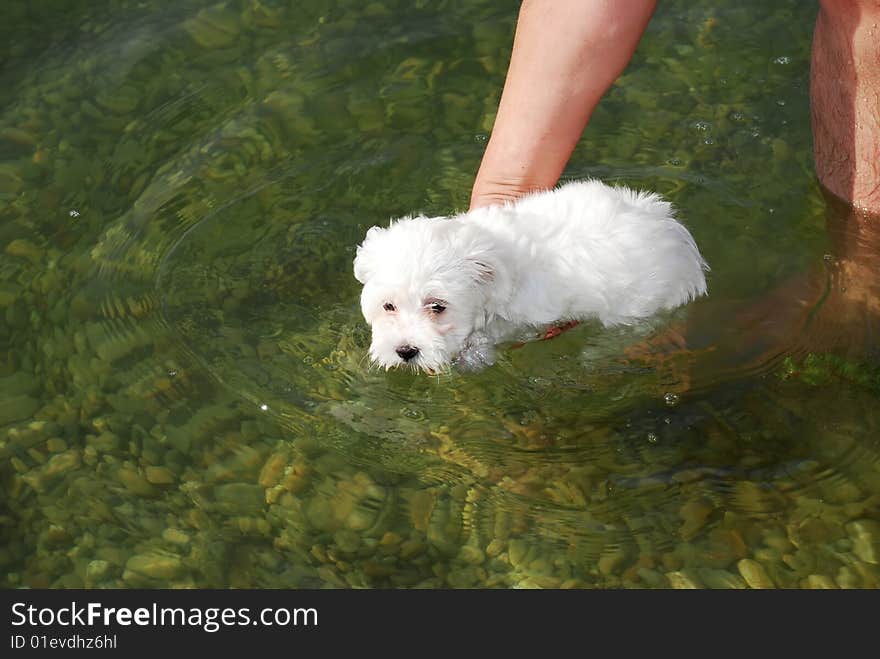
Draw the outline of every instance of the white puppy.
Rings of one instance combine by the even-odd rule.
[[[367,323],[372,326],[371,360],[384,368],[405,365],[432,373],[446,369],[454,360],[470,367],[492,362],[492,345],[519,337],[524,332],[556,323],[596,318],[605,325],[629,324],[663,309],[671,309],[707,292],[704,271],[709,270],[688,230],[674,218],[672,206],[657,195],[590,181],[571,182],[551,191],[534,193],[507,205],[481,208],[452,217],[409,217],[392,222],[388,228],[372,227],[357,250],[353,274],[362,283],[361,308]]]

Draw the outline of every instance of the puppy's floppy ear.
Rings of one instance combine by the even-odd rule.
[[[491,287],[494,291],[494,295],[506,295],[509,284],[508,269],[503,248],[485,232],[472,225],[467,225],[466,220],[457,233],[456,238],[459,242],[459,249],[466,271],[470,272],[474,283],[480,288]]]
[[[497,265],[493,265],[485,253],[481,254],[468,256],[468,259],[472,262],[477,282],[483,284],[490,284],[495,280]]]
[[[365,284],[375,272],[378,263],[379,255],[379,250],[377,244],[380,237],[387,230],[377,226],[375,226],[369,229],[362,244],[358,246],[354,263],[354,276],[361,284]]]

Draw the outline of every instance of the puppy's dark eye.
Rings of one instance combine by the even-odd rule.
[[[435,314],[439,314],[443,312],[447,307],[440,303],[433,303],[429,305],[430,311]]]
[[[386,303],[382,306],[385,311],[392,312],[396,310],[395,306],[391,303]]]

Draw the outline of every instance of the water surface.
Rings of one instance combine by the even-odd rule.
[[[370,370],[351,261],[367,228],[407,213],[448,214],[465,208],[503,84],[518,2],[266,2],[72,2],[60,7],[6,0],[0,45],[0,309],[0,583],[6,587],[282,587],[875,588],[880,582],[879,317],[877,219],[853,215],[823,197],[813,173],[808,90],[812,2],[662,2],[630,66],[599,106],[563,177],[593,177],[658,191],[674,202],[712,267],[709,297],[633,328],[608,330],[587,322],[556,339],[504,350],[491,369],[436,377]]]

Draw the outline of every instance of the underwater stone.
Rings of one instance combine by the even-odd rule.
[[[259,475],[258,482],[261,487],[268,488],[277,485],[282,476],[287,465],[287,455],[286,451],[280,451],[274,453],[267,459],[262,468]]]
[[[5,165],[0,165],[0,194],[14,194],[18,193],[22,185],[22,180],[18,172],[14,170],[11,166],[3,164]]]
[[[251,0],[250,4],[242,13],[242,19],[244,23],[258,27],[277,28],[283,26],[281,10],[264,6],[259,0]]]
[[[711,502],[703,498],[689,499],[679,510],[679,515],[683,521],[680,531],[681,536],[685,541],[693,539],[705,525],[713,510]]]
[[[664,574],[656,570],[648,568],[639,567],[636,572],[639,578],[648,586],[654,588],[669,588],[669,583]],[[567,584],[563,583],[562,587],[564,588]]]
[[[46,448],[49,452],[54,453],[61,453],[67,449],[67,443],[63,439],[56,437],[51,437],[46,442]]]
[[[688,571],[683,570],[679,571],[669,572],[665,575],[669,582],[671,587],[675,589],[698,589],[703,587],[698,577],[694,574]]]
[[[80,458],[79,453],[73,449],[65,452],[53,455],[42,469],[39,475],[39,480],[41,484],[46,481],[60,475],[64,474],[80,465]]]
[[[96,436],[90,435],[86,437],[86,441],[87,445],[93,447],[99,452],[103,452],[108,453],[116,451],[119,447],[120,441],[118,436],[111,432],[103,432]]]
[[[863,519],[848,523],[846,526],[847,533],[853,541],[853,552],[863,561],[867,563],[876,564],[880,561],[880,523],[874,520],[868,519]]]
[[[547,558],[537,558],[528,562],[527,571],[531,576],[549,576],[553,571],[553,567]]]
[[[174,472],[165,467],[151,465],[144,468],[144,474],[147,481],[152,484],[157,485],[169,485],[174,483],[176,479]]]
[[[697,554],[702,564],[715,568],[725,568],[736,560],[746,557],[748,550],[741,536],[737,531],[730,529],[715,529],[709,533],[707,538],[697,546]]]
[[[214,492],[218,505],[227,513],[242,515],[258,515],[264,510],[264,490],[259,485],[238,482],[219,485],[214,488]]]
[[[386,16],[391,15],[391,11],[383,4],[378,2],[373,2],[366,5],[364,9],[364,15],[369,17]]]
[[[172,554],[153,552],[132,556],[126,563],[123,578],[126,582],[135,581],[137,576],[163,580],[172,579],[180,576],[185,571],[180,557]]]
[[[805,583],[806,587],[812,589],[837,589],[838,587],[830,577],[824,575],[812,574],[806,578]]]
[[[518,538],[508,540],[508,558],[511,565],[516,568],[524,567],[529,550],[529,546],[526,541]]]
[[[87,100],[83,100],[80,106],[80,109],[83,115],[92,119],[101,120],[104,118],[102,112],[93,104]]]
[[[202,10],[193,18],[187,20],[184,24],[184,28],[197,43],[204,48],[211,49],[228,47],[236,42],[240,29],[237,16],[223,7],[210,7]]]
[[[446,579],[447,583],[454,588],[469,588],[473,587],[479,582],[485,580],[485,571],[474,566],[466,567],[452,570],[447,574]]]
[[[597,562],[597,567],[600,573],[607,576],[612,575],[617,573],[622,565],[627,559],[627,554],[622,547],[615,547],[608,551],[603,550]]]
[[[185,546],[190,543],[190,537],[183,531],[174,527],[167,527],[162,534],[162,538],[166,541],[176,545]]]
[[[341,529],[334,534],[334,541],[337,548],[341,551],[347,553],[354,553],[361,547],[361,540],[359,534],[347,529]]]
[[[369,529],[372,527],[375,520],[375,514],[361,507],[356,507],[345,519],[345,524],[349,529],[361,531]]]
[[[4,396],[29,395],[33,395],[38,393],[41,387],[38,379],[32,375],[23,371],[20,371],[0,379],[0,393]]]
[[[111,567],[111,563],[105,560],[95,559],[88,563],[86,570],[86,585],[89,587],[105,578],[108,574]]]
[[[30,418],[40,408],[40,401],[29,396],[11,396],[0,401],[0,426],[4,426],[8,424]]]
[[[30,261],[34,264],[38,264],[42,259],[44,254],[44,250],[32,242],[26,239],[16,239],[7,244],[5,250],[6,254],[16,257],[21,257]]]
[[[296,494],[303,490],[310,483],[310,471],[304,464],[295,464],[290,467],[289,471],[281,481],[279,485],[285,490],[292,494]]]
[[[463,547],[459,554],[459,558],[464,562],[471,565],[477,565],[481,564],[485,561],[486,555],[479,548],[468,545],[468,546]]]
[[[324,565],[317,569],[316,571],[319,577],[326,583],[336,588],[348,588],[349,584],[339,576],[334,568],[328,565]]]
[[[409,560],[424,553],[427,549],[426,543],[416,538],[412,538],[403,542],[400,546],[400,557]]]
[[[379,132],[385,127],[385,109],[383,103],[375,94],[365,90],[361,93],[352,92],[347,100],[346,107],[349,114],[356,122],[359,130],[363,132]]]
[[[714,589],[743,589],[747,588],[746,582],[739,576],[725,570],[706,568],[702,568],[697,570],[699,576],[701,580],[706,587]]]
[[[134,111],[140,103],[141,99],[138,89],[131,85],[122,85],[112,89],[105,89],[98,93],[96,97],[98,104],[116,114],[128,114]]]
[[[22,146],[33,146],[36,142],[36,138],[31,132],[12,126],[8,126],[0,130],[0,139]]]
[[[543,589],[544,587],[537,578],[526,576],[514,582],[510,587],[514,589],[523,589],[536,590]]]
[[[402,539],[400,535],[391,531],[386,531],[379,540],[379,544],[384,550],[393,549],[401,543]]]
[[[751,589],[762,589],[775,588],[774,584],[761,564],[752,559],[744,558],[737,562],[737,567],[741,575]]]
[[[792,553],[783,554],[782,561],[795,572],[801,574],[806,574],[812,571],[816,568],[816,557],[811,551],[805,548],[802,548],[797,551]]]
[[[129,467],[120,467],[117,472],[117,478],[127,489],[137,495],[149,497],[156,495],[156,490],[149,482],[134,469]]]
[[[486,547],[485,552],[487,556],[491,557],[495,557],[502,553],[506,547],[506,542],[502,540],[496,538],[491,541]]]
[[[14,303],[18,298],[22,291],[21,286],[14,282],[4,281],[0,283],[0,309],[6,308]]]
[[[460,536],[462,528],[462,522],[461,511],[456,502],[449,500],[449,507],[444,507],[439,515],[436,510],[430,521],[426,534],[427,538],[434,548],[446,554],[456,554],[459,549]]]
[[[339,526],[339,522],[334,514],[334,510],[329,500],[319,495],[312,498],[309,502],[306,508],[305,513],[308,520],[313,526],[320,530],[327,531],[335,531]]]
[[[763,542],[769,547],[780,553],[787,553],[793,550],[794,546],[785,533],[781,529],[775,528],[768,529],[763,538]]]
[[[842,483],[837,483],[832,487],[823,488],[824,497],[827,502],[842,504],[858,502],[864,500],[864,495],[856,484],[851,482],[846,482]]]
[[[417,490],[410,495],[409,502],[409,507],[410,519],[413,527],[420,531],[425,531],[427,528],[436,503],[437,493],[432,490]]]
[[[860,588],[862,584],[861,580],[855,572],[849,566],[842,566],[838,571],[835,579],[837,584],[841,588],[848,588],[846,589]]]

